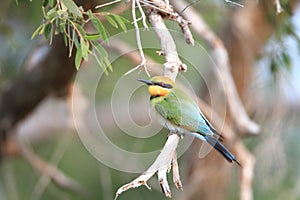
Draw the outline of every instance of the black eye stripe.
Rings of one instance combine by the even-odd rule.
[[[164,88],[170,89],[173,88],[171,84],[167,84],[162,82],[153,82],[154,85],[156,85],[160,86]]]

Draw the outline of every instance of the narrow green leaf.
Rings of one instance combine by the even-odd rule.
[[[118,28],[118,24],[117,23],[111,16],[107,15],[105,17],[106,19],[113,27]]]
[[[77,48],[76,54],[75,57],[75,66],[77,70],[78,70],[81,64],[82,60],[82,53],[81,48]]]
[[[52,34],[52,25],[53,24],[49,23],[45,25],[45,28],[44,35],[47,40],[49,39],[50,34]]]
[[[71,13],[78,17],[82,17],[81,18],[83,17],[81,12],[77,5],[75,4],[73,0],[61,0],[61,1],[67,8]]]
[[[101,35],[103,39],[103,40],[107,42],[108,38],[108,34],[105,28],[101,22],[98,18],[94,17],[90,11],[88,11],[88,15],[92,23],[97,30]]]
[[[129,21],[125,18],[121,16],[115,14],[111,14],[111,17],[112,15],[117,22],[124,32],[128,31],[127,30],[126,24],[124,23],[129,23]]]
[[[100,33],[95,33],[91,34],[87,33],[86,34],[84,37],[85,39],[90,40],[96,40],[100,38],[101,37]]]
[[[36,35],[38,35],[41,30],[42,29],[44,25],[43,24],[39,26],[33,33],[31,37],[31,41]]]
[[[47,12],[45,17],[46,19],[51,21],[53,19],[57,17],[58,17],[58,12],[56,6],[55,7],[51,9]]]
[[[100,55],[94,54],[93,55],[96,61],[106,75],[108,75],[108,73],[103,62],[102,57],[98,56]]]
[[[74,41],[76,49],[81,49],[80,44],[78,40],[78,38],[76,34],[75,33]]]
[[[75,39],[76,33],[74,29],[71,30],[70,27],[69,23],[68,25],[68,30],[69,36],[72,38],[69,38],[69,57],[71,57],[73,50]]]
[[[86,33],[82,26],[77,23],[75,23],[75,26],[77,30],[78,30],[81,35],[81,37],[85,37]]]
[[[84,40],[84,38],[80,38],[80,44],[82,53],[82,57],[85,58],[83,59],[87,61],[88,59],[88,53],[89,47],[89,43]]]
[[[93,45],[94,43],[96,53],[100,54],[102,57],[108,57],[108,53],[107,52],[103,47],[103,46],[98,43],[99,42],[93,41]]]
[[[108,38],[105,28],[101,22],[98,18],[94,18],[92,21],[92,23],[93,23],[95,27],[99,32],[102,36],[103,40],[107,40]]]
[[[112,72],[113,72],[113,69],[111,64],[109,60],[108,61],[108,57],[104,57],[103,60],[108,69]]]
[[[68,45],[68,40],[66,35],[65,34],[61,34],[63,35],[64,43],[67,48]]]

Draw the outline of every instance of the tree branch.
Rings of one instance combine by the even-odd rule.
[[[133,22],[136,34],[136,40],[138,48],[140,55],[141,61],[139,65],[132,70],[131,70],[125,74],[128,74],[132,72],[132,71],[140,67],[144,67],[145,71],[146,72],[148,76],[150,76],[147,69],[146,65],[146,61],[142,46],[141,41],[139,27],[137,22],[135,8],[136,2],[140,1],[138,0],[132,0],[132,5],[131,9],[132,13]],[[142,16],[144,16],[143,10],[141,9],[139,10],[143,13]],[[136,4],[139,5],[141,4]]]
[[[147,181],[157,172],[160,185],[161,185],[163,193],[168,197],[171,197],[171,193],[169,187],[166,177],[166,172],[170,169],[173,156],[169,156],[174,154],[179,141],[179,138],[177,134],[172,134],[168,137],[167,141],[164,146],[160,153],[152,165],[141,175],[129,183],[124,185],[117,190],[115,199],[123,192],[129,189],[138,187],[142,185],[145,185],[148,189],[152,189],[147,185]]]
[[[283,12],[282,5],[281,7],[280,0],[274,0],[274,3],[276,7],[276,13],[279,14]]]
[[[187,66],[180,61],[182,60],[180,60],[177,52],[176,45],[169,31],[163,21],[163,19],[161,15],[156,11],[158,10],[154,10],[150,7],[148,7],[147,10],[147,14],[150,22],[153,27],[156,34],[160,41],[161,49],[161,50],[160,54],[165,56],[164,71],[164,76],[166,76],[170,78],[175,81],[177,75],[181,70],[185,71],[187,70]]]
[[[41,174],[45,174],[52,179],[55,184],[56,184],[60,187],[70,190],[79,194],[83,196],[87,196],[87,191],[78,183],[70,177],[66,175],[55,166],[51,164],[46,162],[35,154],[34,153],[34,152],[23,144],[19,142],[20,151],[21,149],[21,154],[24,158],[26,160],[32,165],[32,167],[39,171]]]
[[[176,150],[180,137],[176,134],[170,133],[170,134],[161,152],[156,159],[152,165],[141,175],[135,179],[131,182],[121,187],[117,190],[115,199],[123,192],[129,189],[138,187],[144,185],[150,189],[146,182],[157,172],[159,181],[162,191],[167,197],[171,197],[171,193],[169,185],[167,179],[167,172],[169,172],[171,168],[171,164],[173,163],[173,179],[174,183],[178,189],[182,189],[182,185],[180,179],[178,166],[177,161]],[[163,20],[162,13],[158,12],[157,6],[161,10],[163,10],[169,6],[169,1],[155,1],[157,7],[153,8],[153,6],[146,6],[147,11],[147,15],[150,22],[160,41],[161,47],[161,54],[165,56],[164,71],[164,75],[174,80],[175,81],[177,74],[182,70],[187,71],[187,66],[181,62],[177,53],[176,45],[170,33],[165,25]],[[187,26],[187,24],[182,24],[182,26]],[[186,34],[189,31],[184,30]],[[186,40],[190,42],[192,40]]]

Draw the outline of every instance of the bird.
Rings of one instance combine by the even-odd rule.
[[[157,117],[160,124],[161,124],[172,132],[181,135],[190,135],[201,140],[206,142],[212,146],[230,163],[234,162],[241,166],[239,162],[231,152],[221,143],[224,138],[212,125],[206,118],[200,109],[195,101],[176,85],[174,81],[167,77],[163,76],[155,76],[148,80],[139,78],[137,80],[148,85],[148,91],[150,95],[150,104],[153,109],[158,113]]]

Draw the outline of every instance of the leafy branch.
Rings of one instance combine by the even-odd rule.
[[[109,12],[100,12],[94,13],[90,10],[85,11],[83,8],[76,5],[73,0],[45,0],[44,4],[42,8],[43,14],[43,21],[39,27],[32,34],[32,39],[38,35],[44,35],[44,37],[52,43],[53,35],[62,34],[66,45],[69,49],[69,57],[71,56],[74,48],[76,48],[75,63],[76,69],[78,70],[83,60],[88,61],[89,55],[93,56],[98,64],[107,75],[108,73],[107,68],[111,71],[113,70],[110,62],[109,61],[107,52],[99,42],[102,41],[108,44],[109,33],[99,18],[100,17],[104,17],[111,26],[115,28],[120,28],[124,31],[127,31],[126,23],[130,22],[126,18]],[[91,33],[87,32],[84,28],[88,23],[92,24],[95,31]]]

